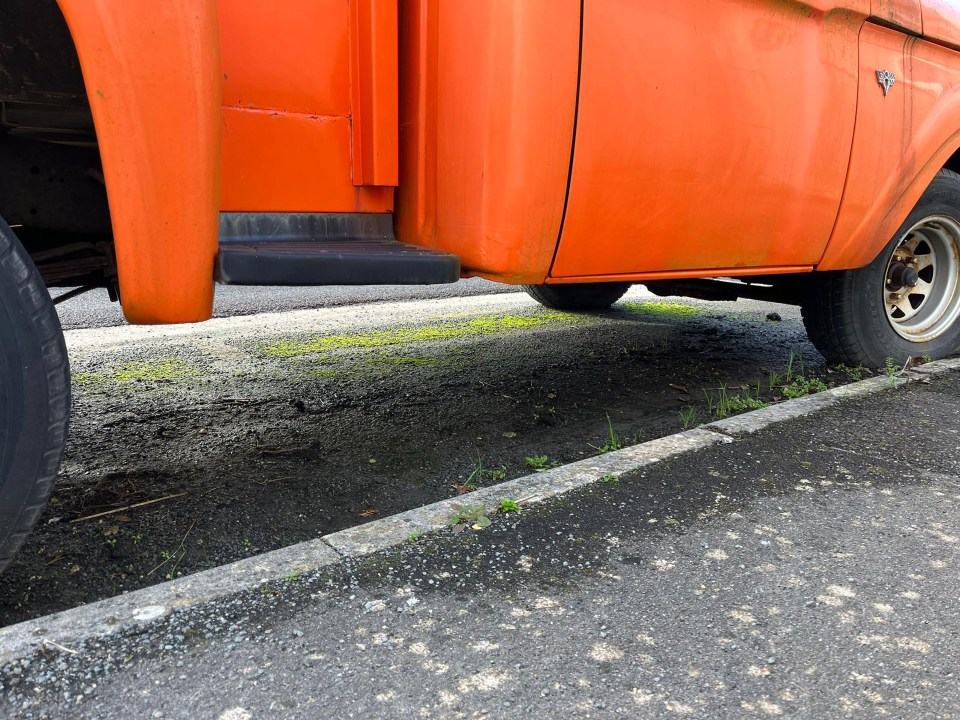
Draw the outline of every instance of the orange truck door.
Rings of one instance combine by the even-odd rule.
[[[657,3],[655,8],[629,0],[584,3],[581,80],[573,164],[564,226],[550,278],[558,280],[595,279],[679,270],[787,269],[813,265],[820,257],[837,215],[852,141],[857,99],[857,37],[864,18],[870,12],[866,2],[847,2],[862,12],[834,8],[836,2],[787,3],[771,0],[695,0]]]
[[[934,41],[955,48],[960,48],[960,7],[955,0],[919,0],[922,12],[922,27],[924,36]]]

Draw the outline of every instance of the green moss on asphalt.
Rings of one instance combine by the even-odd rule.
[[[78,372],[73,375],[73,384],[80,386],[94,386],[108,384],[126,384],[136,382],[152,382],[175,381],[197,376],[201,374],[198,369],[178,358],[129,362],[119,367],[107,371],[94,373],[86,372]]]
[[[578,320],[578,316],[566,313],[550,312],[533,315],[507,315],[482,317],[463,322],[447,323],[416,328],[404,328],[339,335],[321,336],[306,340],[287,340],[261,345],[259,349],[262,354],[269,357],[286,358],[337,350],[385,348],[427,342],[437,342],[497,335],[534,329],[566,321],[570,322]],[[410,364],[416,364],[416,358],[410,358]],[[402,360],[396,364],[403,364]]]
[[[671,318],[678,318],[689,317],[701,314],[701,309],[696,307],[680,303],[658,302],[649,302],[639,303],[629,302],[621,306],[633,312],[656,317]]]

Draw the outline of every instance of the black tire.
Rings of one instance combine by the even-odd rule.
[[[8,565],[23,543],[46,503],[61,462],[66,440],[70,400],[70,376],[66,349],[60,322],[49,294],[34,264],[8,225],[0,219],[0,571]]]
[[[546,285],[527,285],[523,286],[526,292],[544,306],[554,309],[566,311],[598,311],[607,309],[624,295],[630,287],[631,283],[580,283],[576,284]]]
[[[808,335],[821,354],[831,363],[878,368],[884,366],[888,357],[902,366],[908,358],[922,356],[938,359],[956,352],[960,344],[960,236],[960,193],[960,175],[942,169],[888,245],[870,265],[859,269],[815,274],[801,309]],[[902,284],[903,271],[912,261],[915,268],[930,262],[932,272],[921,270],[922,285]],[[937,257],[938,247],[945,260],[939,265],[929,259]],[[907,309],[907,314],[897,308],[896,295],[905,298],[899,302]]]

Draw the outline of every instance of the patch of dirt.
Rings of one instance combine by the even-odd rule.
[[[796,314],[778,307],[786,320],[767,320],[768,307],[744,313],[737,305],[717,304],[689,312],[662,303],[621,305],[608,315],[571,318],[526,311],[536,321],[484,324],[498,329],[489,333],[413,333],[405,342],[386,346],[356,341],[288,357],[273,357],[254,344],[224,340],[215,353],[193,346],[126,349],[115,356],[81,361],[67,458],[51,502],[14,564],[0,578],[0,622],[8,625],[302,541],[452,496],[473,484],[487,484],[533,472],[525,459],[547,455],[547,463],[579,460],[606,446],[649,440],[714,419],[720,397],[782,398],[786,384],[769,373],[816,378],[830,386],[851,380],[851,372],[829,371],[806,339]],[[141,370],[145,363],[168,363],[171,354],[189,370],[172,377]]]

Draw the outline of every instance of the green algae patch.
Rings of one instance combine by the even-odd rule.
[[[677,318],[690,317],[698,315],[702,312],[700,308],[680,303],[653,302],[639,303],[632,303],[623,303],[623,307],[631,311],[656,317],[671,318]]]
[[[406,328],[341,335],[320,336],[306,341],[284,341],[263,345],[259,348],[261,353],[269,357],[286,358],[338,350],[386,348],[418,343],[445,341],[490,336],[533,329],[554,324],[579,320],[577,315],[556,312],[531,315],[507,315],[476,318],[468,321],[425,326],[417,328]]]
[[[107,384],[125,384],[137,382],[170,382],[198,376],[202,373],[196,368],[180,359],[162,359],[164,360],[135,361],[111,370],[97,373],[80,372],[73,374],[73,383],[79,386],[91,386]]]
[[[316,379],[327,379],[335,377],[338,375],[338,371],[333,368],[322,368],[308,372],[308,377]]]
[[[388,357],[371,359],[370,362],[399,366],[431,366],[439,364],[439,358],[427,356],[423,357],[403,356],[396,356],[394,357]]]

